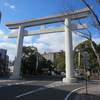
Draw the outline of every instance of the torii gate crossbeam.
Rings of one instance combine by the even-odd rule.
[[[10,76],[10,79],[20,79],[23,77],[19,76],[20,72],[21,58],[22,53],[23,39],[24,36],[40,34],[50,33],[54,32],[58,32],[65,31],[65,50],[66,66],[66,76],[63,80],[63,82],[77,82],[77,79],[75,78],[74,77],[73,59],[73,55],[72,38],[72,34],[71,30],[68,27],[69,27],[73,29],[74,30],[79,29],[83,29],[85,28],[79,25],[73,25],[71,24],[71,20],[72,20],[88,17],[88,13],[89,14],[92,12],[87,8],[83,8],[85,9],[77,10],[76,9],[75,13],[72,12],[68,13],[64,13],[50,16],[38,18],[27,20],[15,22],[7,22],[5,23],[8,28],[11,29],[19,29],[19,31],[17,33],[13,34],[9,34],[8,38],[18,37],[16,53],[15,59],[14,66],[13,76]],[[58,22],[65,22],[65,25],[60,27],[46,29],[45,26],[45,24],[56,23]],[[30,31],[28,32],[24,30],[25,27],[36,26],[38,25],[42,25],[40,30]],[[85,26],[86,27],[85,23],[83,26]],[[70,18],[69,16],[70,13]],[[67,27],[65,26],[69,26]]]

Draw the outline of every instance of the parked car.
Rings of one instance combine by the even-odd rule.
[[[66,73],[65,72],[61,72],[61,76],[66,76]]]
[[[77,76],[83,76],[85,74],[79,73],[77,74],[75,75]]]
[[[51,71],[51,76],[56,76],[56,73],[53,71]]]
[[[56,73],[53,71],[48,71],[48,75],[51,76],[56,76]]]

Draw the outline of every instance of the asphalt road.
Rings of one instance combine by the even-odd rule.
[[[52,81],[52,79],[46,80],[47,79],[42,80],[38,79],[39,80],[34,80],[30,79],[32,80],[3,80],[1,81],[0,79],[0,100],[75,100],[75,97],[77,93],[76,89],[77,90],[81,89],[81,87],[85,86],[85,82],[83,83],[84,82],[78,83],[64,83],[60,80],[53,79]],[[74,89],[74,93],[73,91]]]

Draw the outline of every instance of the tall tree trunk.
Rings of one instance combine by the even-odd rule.
[[[100,56],[97,52],[93,44],[92,39],[90,39],[91,46],[97,58],[97,61],[100,67]]]

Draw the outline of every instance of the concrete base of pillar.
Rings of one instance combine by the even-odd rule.
[[[10,76],[9,79],[12,80],[21,80],[22,78],[22,76]]]
[[[70,83],[76,83],[77,81],[77,79],[75,78],[63,78],[63,82]]]

